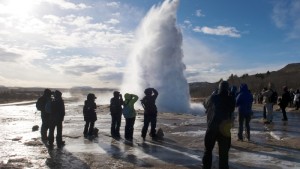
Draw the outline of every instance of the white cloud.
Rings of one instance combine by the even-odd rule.
[[[288,13],[288,11],[285,7],[284,9],[284,3],[276,3],[274,6],[273,11],[272,18],[275,24],[278,28],[284,28],[286,25],[286,21]]]
[[[77,11],[74,13],[69,9],[83,9],[88,6],[67,2],[69,1],[45,1],[48,3],[58,5],[62,10],[52,13],[47,11],[47,15],[30,15],[22,17],[17,17],[10,15],[0,15],[0,24],[1,28],[0,33],[0,75],[3,80],[3,85],[12,86],[35,86],[68,87],[84,84],[96,87],[101,87],[109,85],[114,87],[120,84],[125,64],[133,38],[133,33],[130,31],[125,32],[126,27],[120,26],[121,30],[114,26],[121,23],[119,19],[109,19],[113,13],[116,18],[121,14],[115,10],[110,11],[106,8],[105,15],[96,15],[91,11],[95,10],[103,12],[101,5],[94,6],[88,13]],[[125,10],[121,10],[123,14],[130,12],[141,13],[136,10],[129,11]],[[133,27],[132,20],[128,19],[127,24]],[[79,74],[83,75],[78,78]]]
[[[290,39],[300,39],[300,1],[296,0],[290,0],[286,1],[275,1],[272,13],[272,17],[271,15],[273,21],[277,27],[285,31],[287,31],[287,38]]]
[[[222,36],[227,36],[237,38],[241,37],[241,36],[238,30],[234,27],[232,27],[218,26],[214,28],[203,26],[205,27],[201,27],[197,26],[193,29],[196,32],[201,32],[205,34],[215,35]]]
[[[6,49],[0,48],[0,62],[13,62],[18,61],[16,60],[22,56],[18,54],[13,52],[7,51]]]
[[[183,60],[186,65],[186,70],[185,74],[189,82],[196,82],[203,81],[214,82],[220,79],[221,76],[215,71],[219,69],[221,63],[224,63],[224,58],[227,58],[224,55],[217,52],[208,46],[204,43],[196,39],[191,37],[185,36],[185,38],[183,42],[183,48],[184,56]]]
[[[203,81],[212,82],[217,82],[222,78],[226,81],[231,74],[240,76],[246,73],[250,75],[264,72],[278,70],[285,66],[281,64],[274,64],[256,63],[252,63],[247,66],[240,67],[236,67],[232,66],[232,62],[234,54],[228,52],[220,51],[206,44],[198,39],[192,38],[194,37],[185,36],[183,43],[183,48],[184,56],[183,61],[186,65],[185,75],[189,83],[190,82],[205,82]],[[241,60],[235,58],[234,65],[240,65]]]
[[[120,15],[120,12],[115,12],[117,13],[113,13],[112,16],[117,17],[121,16]]]
[[[109,24],[115,25],[120,23],[120,21],[116,19],[111,19],[108,21],[105,22]]]
[[[201,9],[197,9],[199,10],[196,10],[196,16],[199,17],[204,17],[206,15],[203,14]]]
[[[181,25],[182,28],[187,29],[191,29],[192,28],[192,24],[190,20],[184,20],[183,25]]]
[[[92,7],[90,6],[89,6],[83,3],[76,4],[71,2],[69,2],[65,0],[42,0],[40,1],[44,1],[50,4],[58,5],[60,8],[65,9],[81,10],[84,9]]]
[[[120,4],[120,2],[110,2],[105,4],[107,5],[107,6],[115,8],[119,8]]]

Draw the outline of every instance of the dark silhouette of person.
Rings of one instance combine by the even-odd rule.
[[[205,147],[204,154],[202,161],[203,165],[203,169],[210,169],[212,165],[212,152],[216,142],[218,142],[219,150],[219,168],[225,169],[229,169],[228,160],[228,155],[231,144],[231,131],[230,133],[231,125],[231,114],[235,108],[235,98],[229,94],[229,85],[227,81],[221,81],[219,85],[219,89],[217,94],[212,95],[204,102],[204,106],[207,111],[207,129],[205,134],[204,143]]]
[[[123,101],[124,103],[122,96],[119,91],[114,91],[113,94],[113,98],[111,98],[110,103],[110,109],[112,121],[111,122],[111,136],[116,138],[120,138],[120,129],[121,123],[122,109]]]
[[[46,105],[47,102],[51,101],[51,95],[52,93],[50,89],[45,89],[43,95],[37,100],[36,104],[36,108],[41,111],[41,117],[42,121],[41,130],[41,138],[43,142],[47,141],[48,137],[47,136],[47,132],[49,128],[49,116],[50,116],[46,111],[45,109]]]
[[[83,133],[85,138],[92,138],[93,136],[94,125],[96,120],[97,120],[96,108],[97,108],[95,101],[96,98],[94,94],[93,93],[89,93],[87,96],[87,100],[85,100],[83,110],[84,120],[86,123],[84,127],[84,131]]]
[[[240,86],[240,92],[237,97],[236,100],[236,107],[238,107],[239,121],[238,139],[239,141],[243,141],[243,130],[244,122],[245,120],[246,134],[246,138],[250,141],[250,123],[252,112],[253,95],[249,92],[247,84],[242,83]]]
[[[60,91],[56,90],[54,93],[54,99],[52,102],[51,109],[52,107],[52,112],[50,115],[50,128],[48,140],[49,144],[49,146],[53,146],[54,138],[54,134],[55,128],[57,129],[56,140],[57,146],[59,147],[63,147],[61,146],[65,145],[65,141],[62,140],[62,132],[63,126],[62,124],[64,120],[65,112],[65,107],[64,102],[62,98],[62,94]]]
[[[287,86],[283,86],[283,93],[280,101],[279,104],[281,110],[283,115],[282,121],[287,121],[288,119],[286,113],[286,108],[292,99],[291,100],[290,94],[288,90],[288,87]]]
[[[155,104],[158,94],[157,90],[153,88],[146,88],[144,92],[146,96],[141,100],[141,103],[144,109],[144,127],[143,125],[141,137],[145,140],[149,125],[149,123],[151,123],[151,127],[150,136],[153,138],[157,137],[156,136],[156,132],[157,114],[157,108]]]
[[[134,108],[134,105],[137,100],[138,100],[138,96],[133,94],[126,93],[126,94],[124,95],[125,99],[123,107],[124,105],[122,112],[126,122],[125,127],[125,139],[129,141],[132,141],[133,139],[134,127],[136,116],[136,112]]]

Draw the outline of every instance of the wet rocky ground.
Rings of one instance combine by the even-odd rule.
[[[139,111],[135,125],[134,138],[133,142],[128,142],[123,139],[117,140],[110,137],[110,118],[108,105],[100,106],[97,111],[98,119],[95,126],[99,129],[99,137],[92,139],[85,139],[82,134],[84,123],[82,115],[82,105],[77,102],[66,102],[66,115],[64,123],[63,138],[67,143],[63,148],[59,148],[55,145],[53,149],[49,149],[41,141],[39,131],[31,131],[34,125],[41,125],[40,113],[36,111],[35,104],[29,103],[16,105],[14,104],[0,106],[1,133],[0,142],[0,168],[51,168],[55,169],[64,168],[72,169],[105,168],[154,168],[171,169],[187,168],[191,169],[201,168],[201,160],[203,153],[203,142],[206,126],[206,117],[202,115],[179,114],[169,113],[159,113],[158,118],[158,128],[162,128],[165,135],[163,140],[153,140],[148,136],[144,142],[140,136],[143,123],[143,118],[142,111]],[[237,123],[232,130],[232,146],[230,150],[230,168],[236,169],[253,168],[260,169],[264,168],[268,169],[287,168],[300,168],[300,113],[289,107],[288,112],[289,121],[281,122],[281,114],[278,110],[274,114],[274,123],[270,125],[266,126],[262,123],[262,109],[261,105],[254,105],[254,116],[251,122],[251,142],[241,142],[237,141]],[[218,148],[216,144],[213,160],[214,164],[213,168],[218,168]],[[124,120],[122,120],[121,134],[124,134]]]

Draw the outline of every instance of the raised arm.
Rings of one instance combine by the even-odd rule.
[[[152,96],[156,99],[158,95],[158,93],[156,89],[152,88],[153,93],[155,94]]]

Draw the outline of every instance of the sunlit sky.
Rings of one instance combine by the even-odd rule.
[[[129,55],[135,32],[141,20],[152,6],[160,4],[163,0],[125,0],[119,1],[105,0],[0,0],[0,85],[9,86],[40,87],[64,87],[81,86],[104,87],[119,87],[122,82],[123,74],[126,70],[126,60]],[[226,79],[232,74],[242,75],[246,73],[250,74],[261,73],[268,71],[277,70],[290,63],[300,63],[300,0],[249,0],[245,1],[237,0],[181,0],[177,11],[177,22],[183,34],[183,45],[184,57],[183,61],[186,65],[185,74],[188,82],[216,82],[221,78]]]

